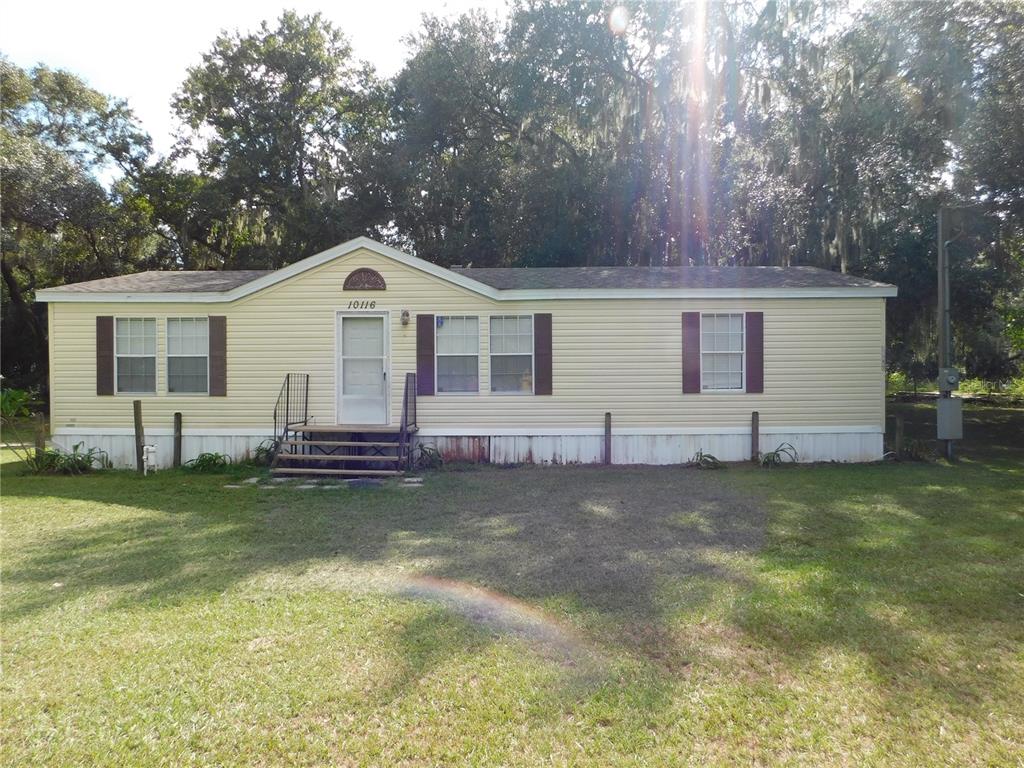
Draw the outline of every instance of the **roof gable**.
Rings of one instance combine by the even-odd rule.
[[[214,302],[231,302],[290,279],[335,260],[340,259],[362,249],[368,250],[479,294],[494,298],[499,291],[489,286],[366,237],[359,237],[301,260],[277,270],[250,270],[211,272],[153,271],[115,277],[41,290],[37,292],[37,301],[46,302],[74,301],[141,302],[169,301],[207,303]]]

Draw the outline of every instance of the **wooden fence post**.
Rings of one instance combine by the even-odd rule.
[[[759,460],[760,451],[759,450],[759,412],[753,410],[751,420],[751,461],[756,462]]]
[[[35,453],[37,458],[40,457],[45,450],[46,428],[46,423],[45,416],[41,413],[34,414],[35,425],[34,433]]]
[[[144,462],[143,447],[145,443],[142,413],[142,400],[133,400],[134,422],[134,427],[136,454],[137,472],[144,473]]]
[[[182,416],[181,412],[175,412],[173,418],[174,435],[173,438],[173,467],[177,468],[181,466],[182,448]]]
[[[612,464],[612,446],[611,423],[611,413],[606,411],[604,421],[604,447],[603,464]]]

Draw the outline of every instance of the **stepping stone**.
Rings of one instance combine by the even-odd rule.
[[[318,487],[316,484],[310,484],[306,483],[308,484],[303,484],[295,486],[296,489],[304,490],[307,489],[314,489]]]
[[[403,477],[403,483],[409,485],[418,484],[422,484],[424,478],[420,477]]]
[[[278,484],[290,482],[294,478],[280,477],[273,477],[268,480],[272,483],[276,483]]]
[[[245,486],[238,484],[227,484],[222,487],[226,488],[235,489],[243,488]]]
[[[259,477],[252,477],[242,481],[245,484],[253,485],[259,483],[260,479]]]

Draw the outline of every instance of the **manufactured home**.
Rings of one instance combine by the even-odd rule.
[[[116,467],[136,464],[132,401],[141,400],[146,443],[154,445],[157,466],[171,465],[175,414],[180,412],[182,460],[213,450],[240,459],[268,440],[294,458],[278,467],[287,471],[390,472],[402,466],[417,445],[430,445],[449,457],[503,463],[683,463],[699,450],[729,461],[751,458],[753,437],[765,451],[790,442],[804,461],[873,461],[882,457],[884,424],[885,298],[897,295],[895,286],[810,267],[445,268],[363,237],[274,271],[147,272],[63,286],[37,293],[48,304],[52,440],[66,450],[79,443],[105,451]]]

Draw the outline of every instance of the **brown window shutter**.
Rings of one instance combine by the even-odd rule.
[[[226,316],[208,316],[209,344],[209,396],[226,396]]]
[[[683,393],[701,393],[701,355],[700,332],[700,312],[683,312],[682,317],[682,365]]]
[[[760,393],[764,392],[763,383],[763,312],[747,312],[745,316],[746,372],[745,389],[747,393]]]
[[[114,318],[110,316],[96,316],[96,391],[99,396],[114,395],[115,391],[114,331]]]
[[[552,315],[548,313],[534,314],[534,364],[535,370],[534,395],[552,395]]]
[[[434,363],[435,318],[433,314],[417,314],[416,323],[417,395],[431,395],[435,394]]]

